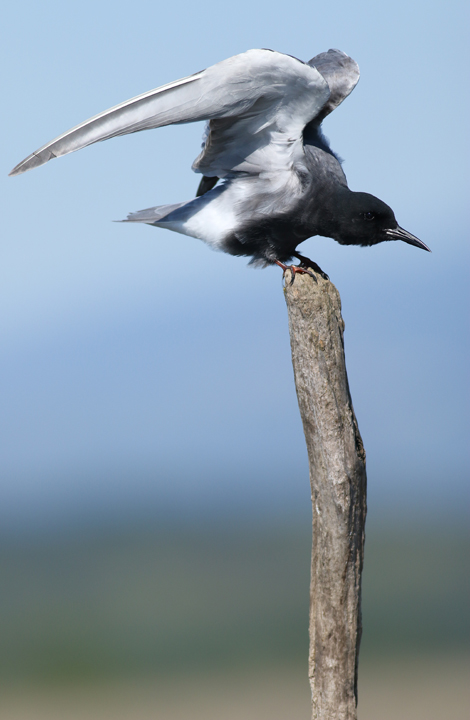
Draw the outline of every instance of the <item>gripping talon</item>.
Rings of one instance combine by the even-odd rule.
[[[310,268],[316,273],[320,275],[324,280],[329,280],[329,276],[320,268],[318,264],[306,257],[294,251],[293,256],[300,261],[300,265],[306,268]]]
[[[284,277],[287,270],[290,270],[291,274],[291,278],[288,284],[289,287],[293,285],[295,278],[295,273],[302,274],[306,274],[310,276],[317,283],[317,279],[315,276],[314,272],[303,267],[294,265],[287,265],[277,260],[275,262],[278,266],[282,268],[284,272]]]

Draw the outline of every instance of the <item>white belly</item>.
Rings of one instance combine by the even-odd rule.
[[[234,205],[233,188],[232,184],[218,187],[201,197],[191,201],[175,212],[171,214],[171,219],[161,221],[155,224],[161,227],[200,239],[215,248],[219,247],[227,235],[234,231],[238,224]]]
[[[153,224],[200,239],[215,248],[220,247],[226,237],[243,226],[250,220],[268,218],[282,211],[284,205],[299,191],[299,181],[294,172],[287,172],[280,173],[264,173],[258,176],[250,176],[238,178],[219,185],[204,195],[189,202],[158,222]]]

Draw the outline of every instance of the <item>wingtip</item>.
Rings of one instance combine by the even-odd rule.
[[[21,168],[22,163],[20,163],[20,164],[16,166],[8,173],[8,177],[12,177],[20,174],[24,171]]]
[[[40,166],[57,156],[51,151],[46,149],[44,150],[35,152],[26,158],[13,168],[9,175],[10,176],[18,175]]]
[[[9,176],[15,176],[23,173],[42,163],[35,162],[36,155],[32,154],[34,155],[29,156],[14,167],[9,174]]]

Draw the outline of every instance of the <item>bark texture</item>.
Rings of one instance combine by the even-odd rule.
[[[331,282],[317,275],[317,284],[309,275],[296,275],[294,284],[285,287],[296,389],[306,439],[310,470],[313,530],[310,597],[310,629],[309,674],[312,697],[312,720],[356,720],[358,655],[361,632],[361,587],[366,509],[366,482],[365,453],[351,401],[345,363],[343,336],[344,328],[339,293]]]

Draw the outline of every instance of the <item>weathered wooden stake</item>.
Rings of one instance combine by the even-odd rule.
[[[317,284],[309,275],[296,275],[294,284],[285,286],[295,381],[309,457],[312,504],[312,526],[313,530],[310,595],[310,631],[309,674],[312,697],[312,720],[356,720],[358,655],[361,633],[361,587],[366,509],[366,482],[365,453],[351,401],[345,363],[340,296],[333,284],[317,275]],[[288,284],[291,276],[287,270],[286,279]]]

